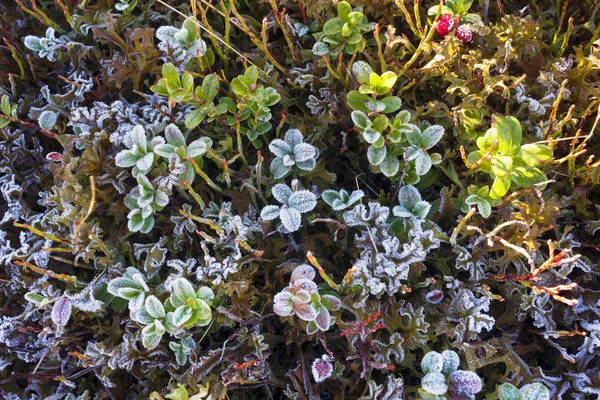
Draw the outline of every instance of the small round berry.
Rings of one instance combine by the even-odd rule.
[[[470,26],[468,25],[461,25],[456,29],[455,36],[464,43],[469,43],[473,40],[474,36],[474,34]]]
[[[443,38],[450,32],[454,29],[455,23],[454,15],[450,14],[441,15],[437,23],[436,30],[437,33],[440,38]]]
[[[423,389],[431,394],[436,395],[442,395],[447,392],[448,388],[444,375],[439,372],[432,372],[427,374],[422,378],[421,385]]]
[[[449,378],[450,385],[459,392],[461,392],[467,395],[473,395],[481,391],[483,387],[483,384],[481,379],[475,372],[462,370],[459,370],[452,373]]]
[[[444,362],[442,355],[439,352],[431,351],[425,354],[421,362],[421,366],[422,370],[426,375],[432,372],[441,372],[443,368]]]
[[[451,350],[444,350],[441,354],[443,361],[443,367],[441,371],[445,376],[450,375],[458,369],[460,363],[460,359],[457,353]]]

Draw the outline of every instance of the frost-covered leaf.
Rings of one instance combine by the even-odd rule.
[[[272,161],[270,165],[270,171],[275,179],[281,179],[291,171],[291,167],[290,167],[286,165],[285,166],[284,159],[280,157],[275,157]]]
[[[195,292],[191,284],[187,279],[183,278],[178,278],[173,282],[172,286],[173,294],[182,301],[185,302],[189,298],[195,298]]]
[[[120,167],[123,168],[128,168],[133,166],[136,165],[137,161],[139,160],[139,156],[132,154],[130,150],[123,150],[116,155],[115,160],[115,164]]]
[[[372,126],[372,124],[370,120],[367,116],[366,114],[361,111],[354,111],[351,113],[351,117],[355,125],[362,130],[366,130]]]
[[[290,187],[284,184],[277,184],[273,186],[272,190],[272,194],[275,199],[279,202],[283,204],[287,204],[289,198],[292,194],[293,193]]]
[[[280,207],[275,205],[266,205],[261,211],[261,219],[265,220],[266,221],[270,221],[275,219],[279,217],[280,211]]]
[[[313,158],[317,156],[317,151],[315,147],[309,144],[305,143],[300,143],[294,147],[293,154],[294,152],[294,158],[296,162],[301,162],[306,161]]]
[[[51,314],[53,322],[60,327],[66,326],[70,318],[72,310],[72,307],[70,299],[63,297],[54,303]]]
[[[284,227],[290,232],[295,232],[300,228],[302,219],[300,212],[294,208],[289,207],[284,205],[280,210],[280,219]]]
[[[196,158],[201,156],[205,154],[208,150],[208,149],[212,144],[212,139],[204,137],[198,139],[194,141],[188,145],[186,151],[186,155],[191,158]]]
[[[368,146],[367,156],[370,164],[375,165],[380,165],[383,161],[387,154],[387,148],[384,146],[378,148],[372,145]]]
[[[313,210],[316,206],[317,202],[315,194],[307,190],[301,190],[291,194],[287,200],[287,206],[293,208],[301,213],[305,213]]]
[[[290,278],[290,282],[294,283],[300,279],[312,280],[316,277],[316,272],[314,268],[307,264],[299,264],[294,270]]]
[[[183,306],[179,306],[173,313],[172,319],[172,323],[176,326],[181,326],[187,322],[192,316],[193,310],[189,307]]]
[[[379,167],[384,175],[388,177],[394,177],[398,172],[400,165],[398,158],[395,155],[387,154],[384,159],[379,165]]]
[[[314,321],[317,316],[317,313],[314,307],[306,303],[303,307],[299,308],[295,308],[296,315],[301,319],[305,321]]]
[[[52,111],[46,110],[41,113],[38,118],[38,123],[42,129],[49,130],[53,129],[53,128],[56,123],[57,119],[57,115],[56,113]]]
[[[340,194],[334,190],[325,190],[321,195],[322,199],[329,205],[331,206],[333,204],[334,200],[338,200],[340,198]]]
[[[278,139],[274,139],[269,145],[269,149],[275,156],[279,157],[283,157],[286,155],[290,154],[292,150],[291,146],[286,142],[284,140]]]
[[[312,51],[315,56],[319,56],[328,55],[330,50],[328,45],[326,44],[328,43],[320,42],[316,42],[313,46]]]
[[[166,315],[165,310],[162,304],[155,296],[151,295],[146,298],[145,303],[145,309],[148,314],[154,318],[164,318]]]
[[[421,136],[420,142],[421,146],[428,150],[438,143],[444,134],[444,128],[439,125],[433,125],[422,131]]]
[[[332,376],[334,369],[332,363],[325,359],[325,355],[323,358],[317,358],[313,363],[311,369],[314,380],[318,383],[323,381],[328,378]]]
[[[416,153],[416,157],[414,158],[415,168],[416,173],[420,176],[425,175],[431,168],[433,164],[431,159],[429,155],[422,150],[420,150]]]

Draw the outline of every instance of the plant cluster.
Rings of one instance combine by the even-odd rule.
[[[181,400],[326,399],[383,400],[420,399],[581,400],[600,396],[600,159],[600,15],[597,0],[568,1],[406,0],[203,0],[0,1],[0,399],[92,400],[121,399]]]

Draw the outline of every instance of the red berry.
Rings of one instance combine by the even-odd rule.
[[[470,26],[468,25],[461,25],[456,29],[455,36],[464,43],[470,43],[473,39],[474,35],[472,30]]]
[[[450,32],[454,29],[455,22],[453,14],[445,14],[440,16],[436,27],[436,31],[439,37],[443,38]]]

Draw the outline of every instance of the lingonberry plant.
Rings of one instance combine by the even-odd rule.
[[[113,399],[189,400],[248,399],[516,400],[585,399],[600,396],[600,233],[600,39],[598,1],[378,0],[171,0],[51,1],[0,1],[0,384],[0,399],[96,400]]]

